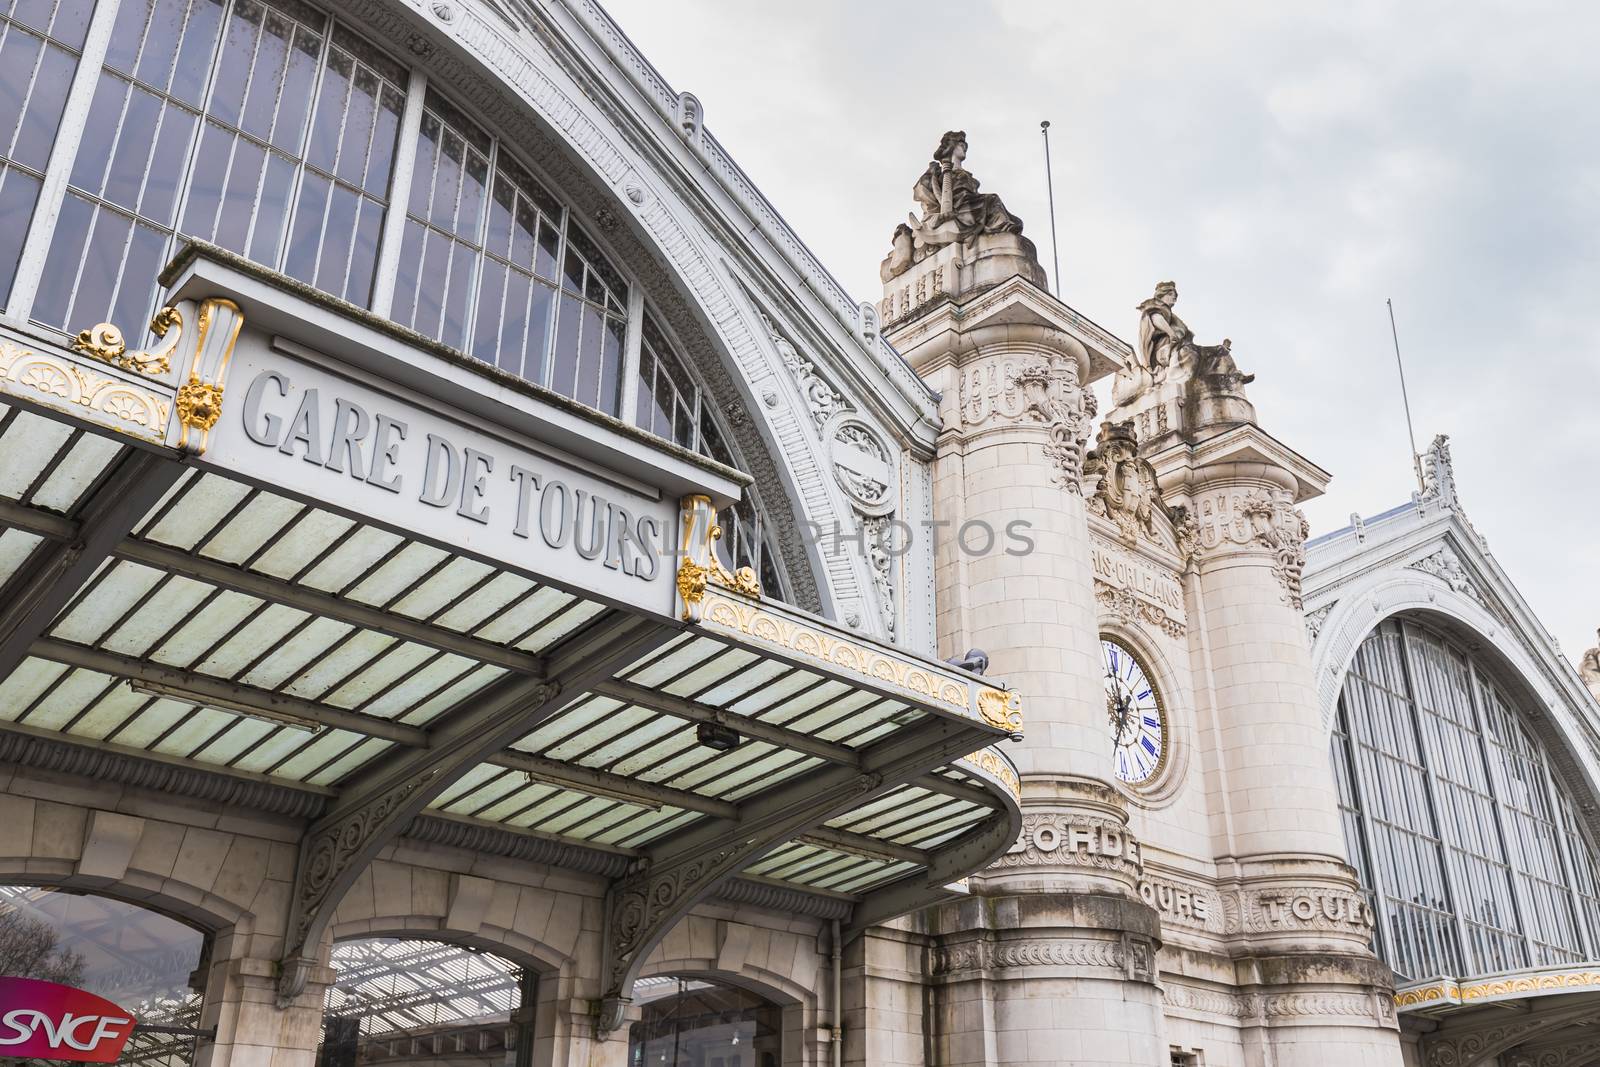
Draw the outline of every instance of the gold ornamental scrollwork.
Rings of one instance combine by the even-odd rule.
[[[703,494],[692,494],[681,499],[680,563],[677,578],[678,593],[683,605],[682,617],[683,621],[698,622],[702,614],[701,603],[708,585],[715,585],[746,597],[759,600],[763,591],[753,568],[741,567],[731,571],[722,563],[714,545],[723,535],[710,497]]]
[[[180,342],[182,334],[182,316],[176,307],[164,306],[151,320],[149,330],[165,343],[151,351],[129,351],[121,330],[110,322],[103,322],[79,332],[71,343],[71,349],[121,369],[149,376],[157,376],[167,373],[171,367],[171,357]]]
[[[982,749],[963,758],[962,762],[969,764],[983,771],[999,781],[1020,803],[1021,795],[1019,778],[1011,763],[990,749]]]

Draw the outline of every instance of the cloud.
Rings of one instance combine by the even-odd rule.
[[[1039,119],[1051,118],[1063,298],[1116,333],[1132,335],[1135,306],[1162,277],[1180,281],[1183,314],[1204,341],[1232,337],[1265,428],[1336,474],[1327,496],[1307,506],[1317,531],[1404,501],[1413,487],[1384,299],[1394,298],[1420,443],[1450,432],[1466,507],[1503,566],[1573,658],[1591,643],[1600,615],[1600,554],[1587,549],[1600,518],[1596,481],[1600,342],[1588,322],[1600,282],[1600,141],[1589,135],[1600,73],[1586,44],[1600,37],[1600,9],[1544,2],[1299,5],[1228,0],[1201,5],[1159,0],[1133,5],[1046,2],[742,4],[611,0],[609,10],[674,84],[704,100],[709,125],[826,264],[861,299],[880,295],[876,272],[893,226],[911,206],[909,189],[945,128],[969,131],[972,171],[1022,217],[1048,262],[1049,240]]]

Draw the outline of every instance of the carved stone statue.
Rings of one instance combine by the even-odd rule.
[[[913,196],[924,210],[921,221],[911,214],[909,220],[916,246],[937,246],[983,234],[1023,232],[1022,220],[1008,211],[998,195],[979,192],[979,181],[962,166],[969,150],[964,130],[945,133],[925,173],[913,188]]]
[[[1192,331],[1173,309],[1179,295],[1173,281],[1159,282],[1152,297],[1137,306],[1140,313],[1136,359],[1117,374],[1113,387],[1114,417],[1131,416],[1144,409],[1148,395],[1165,385],[1162,396],[1179,396],[1182,428],[1192,431],[1206,426],[1254,422],[1254,412],[1242,388],[1255,378],[1240,371],[1231,353],[1231,340],[1225,339],[1218,345],[1196,345]]]
[[[1178,295],[1175,282],[1163,281],[1157,285],[1153,296],[1139,305],[1138,348],[1142,363],[1153,376],[1166,371],[1183,345],[1192,343],[1193,333],[1173,309]]]
[[[1600,701],[1600,629],[1596,629],[1597,645],[1587,650],[1582,656],[1579,667],[1579,672],[1582,679],[1596,699]]]
[[[1024,222],[1006,208],[998,194],[980,192],[980,181],[963,166],[969,148],[964,131],[945,132],[929,166],[913,188],[912,195],[923,210],[920,218],[914,213],[894,233],[892,250],[879,267],[881,279],[886,283],[942,247],[985,235],[1022,234]]]

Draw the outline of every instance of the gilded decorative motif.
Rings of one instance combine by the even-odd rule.
[[[953,708],[970,717],[981,718],[968,682],[942,676],[927,665],[884,649],[839,638],[819,629],[787,618],[760,605],[726,598],[708,588],[701,604],[705,624],[784,649],[788,652],[905,692],[916,697]],[[1009,717],[1014,724],[1021,723],[1020,696],[1009,694],[1013,704]]]
[[[22,348],[0,339],[0,379],[53,400],[99,412],[120,424],[121,429],[137,428],[141,436],[158,439],[164,436],[172,402],[158,393],[116,378],[98,374],[67,359]]]
[[[178,448],[197,455],[204,452],[208,444],[210,431],[219,417],[226,373],[236,343],[244,322],[242,311],[233,301],[218,297],[203,300],[199,309],[194,354],[186,380],[179,390],[177,401],[180,424]],[[225,338],[218,344],[213,332],[220,314],[224,323]],[[211,380],[202,377],[203,363],[211,363]],[[210,356],[209,348],[217,346],[216,355]]]
[[[166,342],[154,351],[128,351],[122,331],[107,321],[80,332],[71,343],[71,349],[125,370],[150,376],[165,374],[171,369],[171,357],[181,339],[182,319],[176,307],[166,306],[156,313],[149,326],[150,332]]]
[[[1020,780],[1016,771],[1009,761],[990,749],[983,749],[964,757],[960,762],[969,764],[1000,781],[1020,803]]]
[[[991,725],[1011,731],[1020,730],[1022,725],[1019,695],[1015,692],[992,688],[983,688],[977,692],[977,702],[980,714]]]
[[[680,564],[676,580],[678,593],[685,606],[681,617],[686,621],[691,621],[705,595],[709,571],[692,560],[685,558]]]
[[[217,385],[200,381],[197,376],[191,375],[190,379],[180,387],[176,395],[177,414],[183,426],[208,431],[213,428],[220,416],[223,388]]]

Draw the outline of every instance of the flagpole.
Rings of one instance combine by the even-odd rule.
[[[1044,142],[1048,200],[1049,208],[1054,276],[1056,294],[1059,298],[1061,294],[1059,275],[1059,256],[1053,195],[1053,182],[1050,156],[1049,133],[1050,122],[1044,119],[1040,124]]]
[[[1393,308],[1392,299],[1386,299],[1391,326],[1391,330],[1396,358],[1408,434],[1413,463],[1413,468],[1420,491],[1426,491],[1423,475],[1420,455],[1417,451],[1404,371]]]

